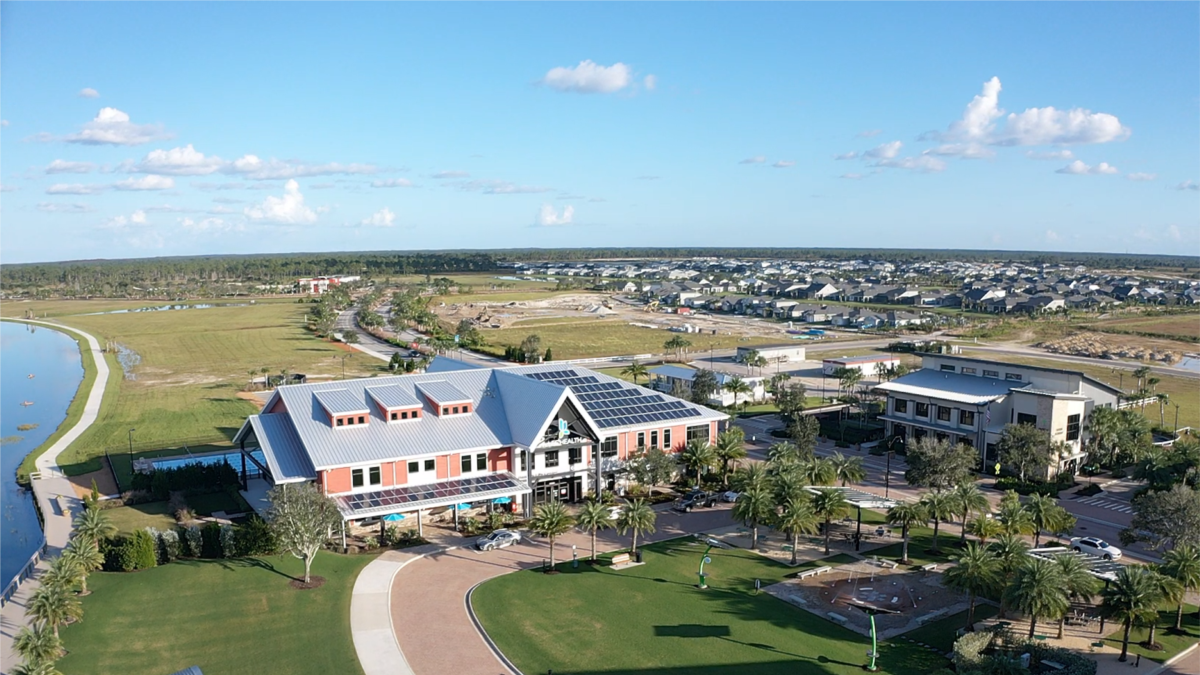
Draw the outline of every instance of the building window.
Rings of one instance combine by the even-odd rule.
[[[442,410],[442,415],[449,415],[450,413],[450,408],[448,407],[443,407]]]
[[[915,408],[915,412],[916,416],[928,418],[929,414],[929,404],[925,403],[917,402]]]
[[[409,415],[409,413],[405,411],[400,413],[402,421],[404,419],[408,419]]]
[[[462,473],[468,473],[472,471],[472,457],[465,454],[461,456],[460,463]]]
[[[1012,381],[1022,381],[1022,375],[1018,373],[1005,373],[1005,379]]]
[[[975,413],[973,411],[965,410],[959,410],[959,425],[972,426],[974,425],[974,417]]]
[[[705,424],[703,425],[691,426],[687,428],[687,442],[689,443],[695,440],[699,440],[705,443],[708,443],[710,438],[710,429],[709,425]]]
[[[420,472],[420,462],[416,461],[409,461],[408,464],[408,474],[415,474]]]
[[[1016,418],[1016,424],[1025,424],[1036,427],[1037,423],[1037,416],[1032,414],[1024,413],[1017,413]]]
[[[636,439],[637,443],[636,444],[639,449],[645,447],[645,432],[638,432]]]
[[[459,414],[460,409],[459,406],[454,406],[453,409],[453,414]]]
[[[487,471],[487,453],[480,453],[476,455],[476,471]]]
[[[351,416],[346,418],[347,423],[348,427],[350,425],[354,425],[355,421],[353,416]]]
[[[601,455],[603,457],[615,457],[618,453],[618,441],[616,437],[612,437],[603,440],[600,447]]]
[[[358,416],[357,420],[360,425],[365,423],[365,417],[363,416]]]
[[[956,368],[954,365],[946,364],[940,364],[940,371],[955,372]]]
[[[469,413],[470,411],[470,406],[465,404],[462,408],[462,412],[465,413]]]
[[[663,435],[663,448],[669,450],[671,447],[671,429],[664,429],[662,433]]]
[[[428,459],[424,461],[424,471],[436,471],[436,463],[434,459]]]
[[[944,406],[937,406],[937,420],[944,422],[950,422],[951,418],[952,408]]]
[[[908,401],[906,399],[902,399],[896,398],[893,403],[893,408],[896,413],[907,413],[907,405]]]
[[[1075,441],[1080,439],[1080,427],[1081,415],[1079,414],[1068,415],[1067,421],[1066,440],[1069,441]]]
[[[568,460],[570,465],[578,464],[582,462],[582,453],[580,448],[570,448],[568,451]]]
[[[559,464],[559,451],[555,450],[556,451],[547,451],[544,455],[544,466],[547,468],[557,467]]]
[[[936,434],[936,440],[940,442],[949,441],[949,435],[940,432]]]
[[[990,370],[984,369],[983,372],[983,377],[999,378],[999,372],[994,370]]]
[[[343,426],[344,422],[343,418],[337,418],[336,421],[336,425],[339,427]]]
[[[369,468],[368,475],[369,484],[376,486],[381,485],[382,481],[381,474],[381,466],[374,466]]]
[[[973,367],[963,367],[959,370],[961,374],[966,374],[973,375],[977,374],[977,369]]]
[[[398,413],[394,412],[390,412],[390,420],[394,421],[398,419]]]
[[[659,434],[658,431],[650,431],[650,447],[658,448],[658,438]]]
[[[527,451],[521,451],[519,454],[519,471],[527,471],[527,467],[526,463],[528,454]]]
[[[352,469],[352,488],[362,488],[364,485],[364,470],[360,468],[358,469]]]

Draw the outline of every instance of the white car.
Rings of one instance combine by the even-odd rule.
[[[621,515],[624,509],[623,505],[612,505],[608,507],[609,513],[609,517],[614,521],[618,519]]]
[[[1116,547],[1109,544],[1103,540],[1093,537],[1077,537],[1070,540],[1071,549],[1076,552],[1080,552],[1100,557],[1106,560],[1119,560],[1122,556],[1121,550]]]
[[[739,493],[735,491],[728,491],[723,493],[722,493],[721,497],[723,502],[730,503],[734,503],[738,499]]]
[[[477,548],[481,551],[486,551],[509,546],[519,543],[521,539],[520,533],[516,531],[504,529],[498,529],[485,536],[478,538],[475,543]]]

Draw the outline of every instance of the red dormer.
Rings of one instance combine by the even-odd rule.
[[[469,414],[474,406],[473,399],[446,381],[418,382],[417,389],[430,403],[439,417],[444,417],[463,414]]]
[[[365,389],[378,408],[382,417],[390,423],[421,418],[422,403],[403,388],[397,385],[385,385],[377,387],[369,387]]]
[[[330,425],[335,428],[349,428],[368,424],[371,416],[365,401],[351,394],[346,389],[334,389],[313,392],[313,396],[324,411],[328,417]]]

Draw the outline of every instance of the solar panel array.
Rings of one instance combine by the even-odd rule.
[[[590,417],[602,428],[607,428],[683,419],[702,416],[699,411],[678,400],[669,401],[659,394],[646,394],[642,388],[628,387],[618,382],[600,382],[593,376],[581,376],[574,370],[555,371],[530,373],[530,377],[546,382],[571,387]]]
[[[337,497],[342,513],[348,515],[357,513],[372,512],[432,501],[448,503],[468,502],[491,496],[498,492],[521,490],[524,486],[507,473],[443,481],[431,484],[387,489],[366,493],[346,495]]]

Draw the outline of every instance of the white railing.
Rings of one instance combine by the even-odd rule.
[[[15,577],[9,583],[5,588],[2,597],[0,597],[0,608],[8,603],[24,581],[32,576],[35,569],[45,553],[47,546],[46,538],[43,536],[37,549]]]

